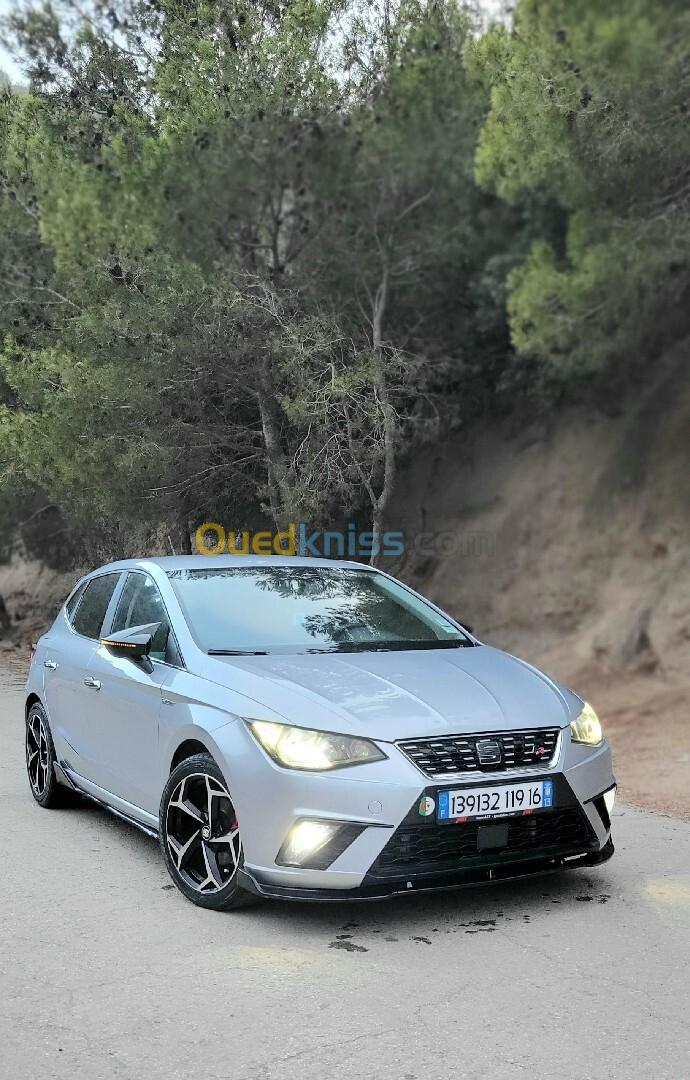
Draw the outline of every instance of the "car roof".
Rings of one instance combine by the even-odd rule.
[[[204,569],[214,568],[218,569],[247,566],[296,567],[318,567],[334,569],[358,569],[371,570],[376,569],[366,564],[354,561],[323,559],[307,557],[266,555],[220,555],[216,556],[194,555],[183,555],[179,556],[145,557],[123,560],[105,564],[90,573],[98,573],[134,569],[149,570],[153,567],[157,567],[166,572],[177,570]]]

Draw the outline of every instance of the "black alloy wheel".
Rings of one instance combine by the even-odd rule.
[[[243,907],[257,899],[242,888],[237,875],[243,864],[241,833],[235,810],[223,776],[210,754],[198,754],[184,761],[172,771],[163,794],[160,810],[160,838],[166,865],[174,883],[187,898],[199,906],[220,910]]]

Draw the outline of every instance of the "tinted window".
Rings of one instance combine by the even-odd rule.
[[[160,626],[153,639],[150,655],[154,659],[165,660],[170,629],[167,613],[160,592],[151,578],[141,573],[130,573],[119,600],[110,633],[115,633],[129,628],[159,622]]]
[[[120,575],[116,573],[101,576],[92,580],[88,583],[73,620],[74,629],[83,636],[95,639],[99,637],[102,625],[107,609]]]
[[[393,580],[369,570],[254,565],[245,567],[174,570],[168,574],[191,629],[203,648],[214,651],[227,650],[264,652],[363,651],[390,649],[458,647],[472,644],[465,634],[447,618]]]
[[[72,617],[81,598],[86,588],[87,582],[78,587],[69,599],[66,605],[66,610],[68,618],[72,621]]]

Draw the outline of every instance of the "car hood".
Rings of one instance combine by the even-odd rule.
[[[469,648],[361,653],[209,658],[208,676],[257,702],[256,716],[261,717],[261,706],[300,726],[364,735],[383,741],[446,734],[518,729],[533,726],[566,726],[582,707],[581,699],[525,662],[486,645]]]

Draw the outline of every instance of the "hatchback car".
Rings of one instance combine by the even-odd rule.
[[[593,866],[613,854],[610,817],[615,793],[610,751],[592,706],[527,663],[479,641],[467,628],[391,576],[362,564],[290,557],[192,556],[126,561],[105,566],[80,581],[33,652],[26,693],[26,760],[32,795],[45,808],[85,795],[158,839],[172,880],[186,898],[203,907],[228,910],[257,897],[323,900],[378,897],[513,878],[565,867]]]

